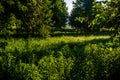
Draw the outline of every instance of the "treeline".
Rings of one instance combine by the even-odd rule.
[[[67,11],[66,2],[65,4],[64,0],[1,0],[0,3],[0,34],[4,36],[8,35],[16,34],[30,36],[30,35],[34,36],[35,35],[39,35],[43,37],[47,36],[53,28],[60,28],[64,26],[65,26],[67,19],[68,12]]]
[[[60,29],[65,26],[67,21],[69,20],[69,24],[74,28],[77,30],[79,30],[79,29],[86,34],[91,34],[92,32],[99,31],[103,28],[114,32],[114,35],[112,36],[115,36],[119,34],[120,16],[120,1],[118,0],[106,0],[102,1],[92,0],[77,0],[74,2],[73,3],[73,8],[69,16],[69,19],[66,18],[68,18],[68,14],[66,4],[64,1],[65,0],[24,0],[26,1],[20,0],[1,0],[0,5],[0,34],[4,36],[12,35],[14,34],[22,36],[33,36],[38,35],[42,37],[46,37],[47,36],[52,32],[54,32],[51,30]]]
[[[70,22],[69,23],[71,26],[76,28],[81,29],[87,34],[88,34],[94,31],[100,31],[101,28],[107,28],[108,30],[112,30],[114,33],[113,37],[114,36],[117,34],[119,34],[120,24],[120,1],[118,0],[103,0],[99,1],[95,0],[75,0],[75,2],[73,2],[73,8],[71,12],[71,14],[69,18]]]

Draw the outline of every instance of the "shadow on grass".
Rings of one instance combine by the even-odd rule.
[[[25,52],[21,52],[18,50],[16,48],[14,52],[9,52],[12,53],[15,57],[16,55],[16,62],[20,60],[22,60],[22,62],[27,63],[35,63],[37,65],[39,60],[45,56],[53,55],[53,56],[57,58],[58,57],[62,54],[65,58],[69,58],[70,57],[74,59],[75,57],[75,59],[74,63],[73,68],[70,73],[70,79],[68,77],[68,80],[82,80],[89,79],[89,78],[86,78],[88,77],[90,77],[96,76],[95,79],[95,80],[97,79],[101,80],[106,79],[106,74],[104,74],[104,66],[102,66],[102,60],[100,60],[100,62],[93,64],[95,65],[99,68],[95,68],[96,70],[96,71],[94,75],[91,74],[92,72],[93,71],[89,69],[93,69],[91,65],[91,63],[86,64],[86,59],[89,59],[85,53],[84,50],[85,52],[86,45],[91,44],[97,44],[102,43],[100,44],[105,45],[108,41],[109,43],[109,39],[93,39],[95,40],[80,42],[73,42],[67,43],[63,41],[57,44],[52,44],[43,49],[38,49],[34,48],[33,50],[28,50]],[[118,68],[114,68],[116,69],[112,69],[116,71],[116,72],[112,74],[114,75],[110,74],[110,76],[112,76],[112,78],[116,77],[120,78],[119,77],[119,72],[117,72]],[[87,77],[86,77],[86,75],[89,75]],[[117,66],[119,67],[118,64]],[[111,78],[110,79],[108,80],[111,80]],[[8,51],[7,53],[9,53]],[[90,80],[91,79],[92,79],[91,77]],[[92,76],[89,76],[90,75]]]
[[[84,56],[84,50],[85,52],[84,48],[85,50],[86,45],[91,44],[96,44],[100,45],[98,44],[106,45],[107,41],[108,42],[112,40],[110,38],[104,39],[105,38],[101,39],[94,39],[89,41],[77,42],[67,42],[67,43],[63,41],[59,42],[61,43],[55,44],[49,45],[51,46],[47,48],[48,52],[50,51],[48,50],[54,51],[54,53],[52,55],[56,56],[54,57],[59,56],[59,53],[57,52],[62,52],[65,57],[74,57],[78,58],[76,57],[80,58],[79,57],[82,53]],[[107,33],[106,35],[108,35]]]
[[[33,47],[33,48],[31,51],[26,45],[26,49],[29,49],[25,51],[19,51],[16,47],[15,50],[12,52],[5,52],[7,53],[11,53],[15,56],[16,56],[18,60],[20,59],[24,62],[32,62],[29,60],[33,60],[35,57],[36,61],[37,64],[37,61],[41,59],[41,58],[45,56],[54,55],[56,57],[57,57],[62,54],[59,53],[62,52],[65,57],[71,57],[73,56],[78,57],[78,55],[84,53],[84,49],[87,44],[96,44],[100,43],[104,44],[110,40],[108,39],[93,39],[95,40],[80,42],[73,42],[67,43],[63,41],[61,41],[61,42],[57,44],[53,44],[49,45],[44,48],[39,48],[41,49],[37,48],[40,46]]]

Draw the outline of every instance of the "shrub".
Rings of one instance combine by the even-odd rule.
[[[42,26],[40,29],[40,34],[42,38],[45,38],[49,36],[51,28],[48,26]]]
[[[70,78],[70,70],[72,69],[73,63],[74,61],[70,58],[66,58],[62,55],[57,58],[56,58],[51,55],[50,56],[46,56],[42,58],[39,62],[39,65],[38,65],[41,72],[40,72],[43,76],[43,80],[64,80],[65,78],[65,80]]]

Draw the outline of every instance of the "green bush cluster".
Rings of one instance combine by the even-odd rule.
[[[120,70],[119,72],[120,66],[120,44],[119,46],[118,42],[99,42],[92,40],[95,42],[90,41],[73,43],[72,42],[68,43],[63,41],[55,45],[56,44],[47,44],[47,47],[43,48],[43,45],[41,48],[42,42],[41,45],[36,42],[32,41],[34,43],[29,44],[29,46],[25,46],[26,43],[21,44],[13,42],[18,46],[15,46],[11,45],[12,49],[13,47],[15,49],[8,50],[10,46],[9,47],[10,42],[8,40],[8,47],[7,45],[5,49],[0,48],[0,80],[116,80],[120,79],[119,74],[120,76]],[[34,46],[34,48],[32,47],[30,46]],[[34,45],[31,44],[35,43],[34,44]],[[12,51],[12,52],[9,51],[13,50]]]
[[[30,63],[25,63],[21,61],[22,60],[17,61],[16,57],[15,57],[10,53],[8,53],[8,54],[0,56],[0,67],[1,65],[0,70],[1,70],[0,75],[0,79],[3,80],[10,80],[8,79],[13,80],[63,80],[69,78],[70,78],[70,72],[72,68],[73,64],[74,61],[70,58],[66,58],[62,55],[57,58],[56,59],[53,55],[47,56],[46,56],[42,58],[38,61],[38,64],[32,63],[28,62]]]
[[[101,44],[89,44],[85,46],[84,54],[83,55],[85,56],[81,56],[79,57],[83,59],[76,59],[76,65],[74,69],[78,68],[77,69],[78,71],[77,73],[73,79],[88,80],[112,80],[116,79],[114,80],[120,79],[119,74],[120,76],[120,72],[118,71],[120,67],[120,47],[114,48],[108,46],[110,45],[106,44],[107,45],[103,44],[105,45]]]

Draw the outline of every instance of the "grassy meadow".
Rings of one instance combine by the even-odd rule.
[[[91,35],[93,36],[63,36],[49,37],[45,39],[34,38],[30,38],[26,40],[21,38],[12,38],[5,40],[0,38],[0,42],[7,42],[7,44],[4,48],[0,47],[0,70],[1,68],[0,76],[0,80],[50,80],[109,80],[118,79],[120,74],[119,70],[120,66],[120,43],[118,43],[117,39],[111,40],[110,41],[110,36],[97,36]]]

